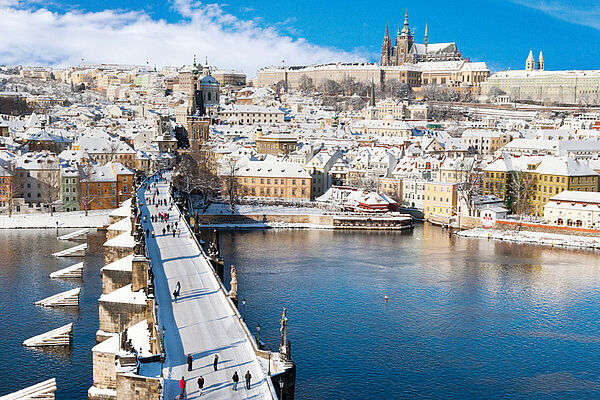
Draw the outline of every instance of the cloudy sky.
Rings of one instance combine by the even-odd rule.
[[[427,2],[412,0],[402,2],[351,0],[343,1],[305,0],[301,1],[265,0],[258,2],[232,0],[222,4],[211,4],[188,0],[79,0],[75,2],[58,0],[0,0],[0,64],[49,65],[63,66],[79,64],[82,59],[86,62],[103,62],[158,65],[180,65],[190,62],[194,54],[220,67],[242,70],[252,77],[260,67],[283,63],[287,65],[339,61],[377,61],[386,22],[393,36],[407,9],[418,40],[422,41],[425,25],[428,24],[430,42],[456,41],[463,56],[487,62],[492,70],[522,68],[530,48],[537,55],[543,49],[547,69],[600,69],[600,0],[492,0],[466,1],[431,0]]]

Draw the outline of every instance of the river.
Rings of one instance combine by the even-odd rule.
[[[600,257],[596,252],[564,250],[456,237],[436,227],[418,225],[412,234],[306,230],[231,231],[221,234],[221,246],[226,264],[238,267],[239,296],[246,299],[245,316],[251,330],[261,323],[261,339],[275,349],[279,341],[279,320],[283,305],[288,308],[288,336],[291,340],[293,358],[297,365],[297,399],[506,398],[598,398],[600,394],[600,371],[596,368],[600,349]]]
[[[600,397],[600,371],[595,367],[600,353],[600,257],[598,253],[453,237],[437,227],[417,225],[413,233],[349,232],[318,230],[269,230],[223,231],[220,240],[226,264],[238,267],[239,297],[246,298],[245,317],[252,332],[261,323],[261,339],[275,350],[279,341],[279,320],[283,306],[288,307],[288,332],[297,369],[296,399],[357,399],[448,398],[576,399]],[[74,245],[58,241],[54,230],[0,231],[0,355],[0,396],[50,377],[58,379],[57,399],[85,399],[92,380],[91,353],[98,324],[98,298],[102,289],[98,271],[102,265],[102,234],[91,235],[82,284],[49,279],[47,274],[80,260],[52,258],[51,253]],[[69,322],[74,322],[74,345],[70,351],[43,351],[21,347],[23,339]],[[45,309],[32,305],[33,301],[81,285],[80,309],[76,311]]]

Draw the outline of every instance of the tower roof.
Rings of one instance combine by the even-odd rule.
[[[527,62],[534,62],[535,60],[531,49],[528,57],[527,60]]]
[[[404,25],[401,33],[403,34],[401,35],[410,35],[411,33],[409,25],[408,17],[408,13],[406,10]]]

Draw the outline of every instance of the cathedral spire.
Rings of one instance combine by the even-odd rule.
[[[544,69],[544,61],[542,51],[540,51],[540,52],[537,65],[537,69],[543,71]]]
[[[408,12],[406,11],[405,17],[404,26],[401,33],[403,34],[401,35],[406,35],[410,36],[411,34],[408,18]]]
[[[386,24],[386,28],[385,35],[384,39],[385,38],[389,39],[389,27],[387,22]]]

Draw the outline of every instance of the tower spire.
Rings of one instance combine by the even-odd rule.
[[[406,11],[404,25],[401,33],[403,34],[401,35],[406,35],[410,36],[411,34],[408,18],[408,11]]]
[[[426,23],[424,38],[424,45],[427,46],[428,44],[428,26]]]
[[[530,52],[526,61],[526,70],[528,71],[532,71],[536,69],[536,64],[535,60],[533,56],[532,50],[530,50]]]
[[[537,69],[543,71],[544,69],[544,60],[543,55],[541,50],[540,52],[537,65]]]

